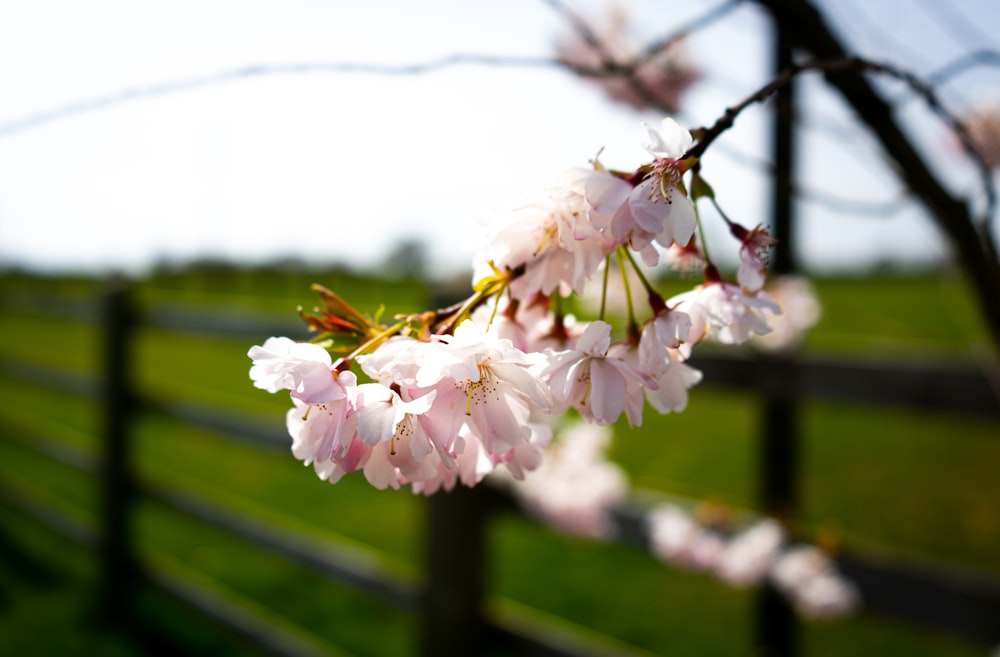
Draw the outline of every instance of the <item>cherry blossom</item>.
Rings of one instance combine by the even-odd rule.
[[[721,554],[716,565],[716,572],[722,580],[735,586],[746,586],[760,582],[767,575],[778,556],[785,538],[784,532],[776,520],[764,519],[755,523],[743,532],[731,539]]]
[[[772,331],[753,340],[753,346],[772,352],[786,351],[797,347],[801,344],[809,330],[818,323],[822,313],[821,304],[812,285],[806,278],[799,276],[783,275],[771,279],[766,289],[770,298],[781,307],[782,313],[767,320]]]
[[[525,266],[525,273],[511,284],[519,298],[535,292],[550,294],[557,291],[564,295],[572,291],[581,292],[585,284],[597,270],[609,250],[598,236],[590,221],[590,208],[584,194],[585,181],[592,173],[581,169],[566,172],[557,187],[551,188],[544,200],[515,210],[505,225],[491,236],[489,247],[479,259],[491,262],[498,267],[512,269]]]
[[[700,383],[703,377],[702,372],[686,364],[681,350],[664,346],[658,338],[648,339],[645,331],[638,349],[639,359],[638,369],[648,376],[656,385],[644,387],[645,398],[654,409],[663,414],[683,411],[687,406],[690,388]]]
[[[292,438],[292,453],[307,465],[314,463],[318,473],[334,458],[340,459],[346,457],[357,435],[353,408],[350,403],[350,390],[356,382],[356,376],[351,372],[344,372],[338,378],[338,384],[343,383],[341,394],[330,400],[313,404],[307,404],[296,398],[292,397],[293,407],[287,412],[286,422],[289,433]],[[360,446],[351,457],[359,457]]]
[[[628,490],[627,479],[620,467],[606,460],[606,452],[611,440],[611,431],[608,427],[577,423],[560,431],[560,440],[547,450],[546,457],[531,474],[512,489],[528,508],[551,524],[567,532],[595,538],[606,536],[610,530],[607,515],[612,506],[623,501]]]
[[[662,504],[651,511],[647,516],[652,553],[664,561],[679,567],[700,570],[713,570],[724,547],[724,543],[720,535],[703,527],[681,508],[675,504]]]
[[[575,408],[585,417],[600,424],[609,424],[615,422],[625,409],[627,399],[626,386],[629,381],[638,384],[645,381],[642,375],[619,358],[609,354],[611,343],[611,325],[602,321],[595,321],[586,329],[574,348],[549,354],[549,363],[544,371],[557,404],[557,409]],[[629,416],[629,421],[634,425],[641,422],[641,418]]]
[[[470,319],[459,325],[452,336],[436,336],[434,341],[423,345],[421,366],[415,378],[418,387],[437,390],[437,396],[430,412],[432,416],[464,417],[464,422],[489,454],[501,453],[527,441],[531,433],[529,422],[533,408],[548,409],[551,403],[550,392],[532,368],[542,362],[539,354],[530,355],[517,349],[509,339],[500,338],[495,329],[483,330]]]
[[[624,414],[631,426],[640,426],[645,404],[662,413],[682,411],[702,373],[686,364],[694,348],[707,337],[734,344],[770,332],[769,321],[782,311],[762,288],[764,272],[762,253],[772,241],[763,229],[746,230],[719,211],[736,240],[744,263],[733,282],[722,279],[706,253],[695,200],[715,197],[696,159],[688,156],[694,145],[693,134],[668,117],[657,126],[643,124],[650,161],[626,171],[611,170],[595,159],[589,169],[569,169],[542,196],[507,213],[476,260],[471,295],[453,306],[395,317],[390,325],[355,309],[333,291],[316,285],[323,306],[300,316],[317,335],[309,344],[275,336],[249,350],[251,380],[256,387],[272,392],[289,390],[292,406],[285,417],[294,455],[330,482],[357,470],[376,488],[409,486],[423,494],[477,483],[498,468],[519,481],[535,470],[558,472],[569,445],[552,449],[554,463],[546,465],[545,452],[552,440],[554,417],[573,409],[586,421],[599,425],[613,424]],[[703,262],[704,284],[664,302],[654,272],[664,251],[685,263]],[[550,498],[574,498],[594,508],[602,491],[618,490],[609,469],[602,475],[574,475],[569,479],[589,481],[584,493],[567,483],[551,486]],[[702,532],[690,558],[705,565],[723,553],[722,534]],[[595,533],[596,519],[563,503],[565,522]]]
[[[691,318],[691,331],[687,342],[694,346],[710,334],[720,342],[728,344],[743,344],[753,335],[763,335],[770,332],[768,318],[781,313],[781,309],[763,292],[748,294],[738,285],[720,280],[709,280],[703,285],[673,297],[667,302],[669,306],[687,313]]]
[[[587,81],[601,86],[609,97],[638,110],[646,110],[653,106],[677,108],[682,95],[699,77],[699,72],[689,60],[683,41],[677,40],[651,57],[642,57],[634,32],[634,27],[625,11],[619,5],[612,5],[604,19],[594,23],[601,26],[598,39],[602,47],[600,52],[576,30],[571,31],[557,42],[557,54],[560,60],[574,67],[588,69],[606,67],[605,57],[609,57],[617,64],[624,66],[636,64],[630,75],[631,80],[622,75],[586,76]]]
[[[256,387],[272,393],[282,389],[292,390],[291,396],[306,403],[335,399],[340,393],[340,388],[332,371],[332,360],[330,354],[318,345],[297,342],[285,337],[271,337],[261,346],[253,346],[247,354],[254,361],[250,371],[250,377]]]
[[[748,230],[736,223],[730,225],[731,232],[741,243],[740,251],[741,259],[737,275],[738,282],[747,292],[757,292],[763,287],[766,276],[766,264],[770,247],[777,242],[763,227],[759,226],[752,230]]]
[[[793,548],[783,554],[776,562],[771,573],[771,577],[777,587],[788,595],[799,612],[810,618],[828,618],[841,616],[855,609],[860,603],[860,596],[855,586],[838,575],[830,559],[820,550],[813,546],[801,545]]]

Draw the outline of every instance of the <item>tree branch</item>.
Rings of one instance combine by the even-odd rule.
[[[915,197],[921,200],[938,224],[952,239],[961,262],[970,277],[996,345],[1000,346],[1000,262],[987,222],[976,222],[968,205],[952,195],[932,173],[894,118],[891,107],[872,86],[860,70],[848,67],[823,72],[827,81],[854,110],[895,164],[897,172]],[[805,0],[755,0],[770,12],[780,30],[784,30],[792,36],[795,46],[820,59],[831,60],[848,58],[848,53],[814,6]]]

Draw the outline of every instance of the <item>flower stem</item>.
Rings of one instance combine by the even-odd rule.
[[[636,262],[631,252],[627,249],[623,249],[623,252],[628,259],[634,271],[638,277],[644,288],[649,293],[656,292],[655,288],[648,280]]]
[[[349,355],[344,360],[349,361],[367,352],[372,346],[376,347],[390,337],[398,333],[407,325],[407,321],[403,320],[384,330],[375,335],[360,345]]]
[[[621,274],[627,306],[628,314],[629,328],[636,325],[635,315],[627,272],[625,265],[625,259],[629,258],[626,247],[622,246],[618,248],[618,261]],[[625,258],[622,257],[622,252],[625,252]]]
[[[702,259],[707,263],[712,263],[709,254],[707,242],[705,235],[703,224],[701,220],[699,209],[697,204],[693,204],[694,209],[696,216],[696,224],[699,238],[701,245]]]
[[[605,266],[603,276],[603,280],[601,302],[599,317],[600,321],[604,321],[606,312],[606,305],[609,279],[609,275],[611,255],[609,253],[605,259]]]

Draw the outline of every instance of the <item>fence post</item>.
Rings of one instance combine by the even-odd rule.
[[[429,513],[427,544],[427,578],[421,612],[421,656],[426,657],[471,657],[481,653],[486,634],[484,607],[487,552],[486,537],[490,500],[484,485],[468,488],[459,484],[450,492],[439,491],[428,499]]]
[[[133,489],[129,472],[129,434],[133,403],[129,374],[131,337],[134,317],[126,279],[118,274],[108,279],[103,295],[100,320],[103,345],[103,375],[101,397],[103,455],[101,471],[100,564],[100,581],[99,602],[101,614],[107,622],[122,623],[126,621],[129,607],[128,592],[134,572],[134,565],[131,548],[130,502]]]
[[[794,392],[795,362],[788,356],[762,359],[761,364],[765,381],[761,387],[762,415],[759,461],[759,502],[764,512],[783,520],[791,520],[797,504],[798,422],[799,403]],[[772,191],[772,232],[778,243],[771,255],[770,271],[775,274],[789,274],[796,270],[796,260],[793,248],[793,220],[794,208],[792,182],[794,169],[794,80],[777,91],[774,101],[773,128],[774,173]],[[761,588],[757,604],[756,643],[762,657],[791,657],[797,654],[797,622],[793,608],[768,580]],[[793,50],[785,30],[775,29],[774,69],[779,74],[793,64]]]

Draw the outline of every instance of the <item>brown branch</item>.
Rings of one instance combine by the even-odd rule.
[[[657,40],[647,46],[644,53],[640,57],[636,66],[653,59],[660,53],[686,38],[694,32],[707,26],[723,17],[742,4],[745,0],[728,0],[696,17],[667,36]]]
[[[624,58],[616,55],[613,50],[589,24],[560,0],[542,0],[567,22],[581,42],[589,48],[598,61],[596,66],[587,69],[586,77],[615,78],[624,82],[644,107],[671,114],[677,111],[677,107],[667,105],[655,84],[651,84],[640,75],[643,68],[694,32],[720,19],[728,14],[746,0],[727,0],[697,16],[671,33],[647,45],[638,56]],[[565,62],[572,67],[572,62]]]
[[[936,177],[905,134],[893,115],[893,109],[873,87],[860,69],[847,67],[824,71],[826,80],[854,110],[895,164],[898,173],[913,195],[921,201],[939,225],[951,237],[961,263],[970,277],[996,345],[1000,345],[1000,260],[986,221],[976,222],[967,203],[954,197]],[[770,12],[778,28],[790,36],[794,45],[821,60],[842,60],[848,58],[846,50],[822,16],[808,0],[755,0]]]
[[[929,108],[958,135],[963,147],[978,168],[987,199],[987,206],[980,223],[986,230],[996,210],[997,198],[989,165],[975,146],[971,137],[962,122],[945,108],[932,87],[914,74],[884,63],[880,63],[854,56],[830,61],[809,61],[794,65],[738,104],[726,109],[725,113],[711,127],[699,130],[699,141],[684,156],[685,158],[700,157],[719,136],[732,127],[738,115],[750,106],[765,101],[801,74],[812,71],[827,73],[842,71],[871,72],[882,74],[901,81],[921,97]]]
[[[183,79],[127,88],[113,93],[76,101],[23,116],[0,124],[0,138],[8,136],[64,119],[117,106],[138,100],[171,95],[249,79],[277,76],[317,74],[352,75],[409,76],[426,74],[465,65],[534,68],[562,68],[582,77],[600,77],[620,75],[618,71],[610,71],[603,67],[583,67],[549,58],[511,56],[468,53],[456,53],[436,59],[408,64],[381,64],[345,61],[318,61],[277,64],[254,65]]]

